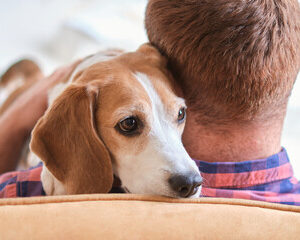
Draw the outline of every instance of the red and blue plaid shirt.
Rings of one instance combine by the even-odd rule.
[[[0,175],[0,198],[25,197],[36,196],[44,196],[45,194],[42,186],[41,179],[42,163],[40,163],[35,167],[31,168],[27,170],[10,172]]]
[[[209,197],[218,197],[233,198],[257,200],[271,202],[294,205],[300,205],[300,183],[293,175],[293,170],[289,160],[285,148],[281,152],[265,159],[240,162],[225,162],[211,163],[195,160],[198,166],[204,181],[202,187],[202,196]],[[42,165],[41,163],[35,167],[28,170],[22,171],[11,172],[0,175],[0,198],[18,197],[41,196],[45,195],[40,179]],[[120,192],[112,190],[111,192]]]
[[[232,198],[256,200],[277,203],[293,205],[300,205],[300,183],[293,175],[293,170],[288,157],[286,150],[282,148],[282,151],[265,159],[261,159],[257,160],[240,162],[223,162],[211,163],[195,160],[204,179],[202,187],[202,196],[209,197],[217,197]]]

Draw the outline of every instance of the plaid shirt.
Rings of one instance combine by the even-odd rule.
[[[248,199],[295,205],[300,205],[300,183],[293,175],[293,171],[285,149],[284,148],[281,152],[265,159],[241,162],[227,162],[211,163],[195,160],[198,166],[204,181],[202,187],[202,196],[209,197],[218,197],[233,198]],[[40,175],[42,170],[42,162],[36,166],[24,171],[11,172],[0,175],[0,198],[39,196],[45,195],[40,179]],[[114,188],[110,191],[118,193],[122,192],[119,188]]]
[[[10,172],[0,175],[0,198],[28,197],[35,196],[44,196],[46,195],[42,186],[41,177],[41,173],[43,164],[39,163],[38,165],[27,170]],[[124,193],[124,190],[118,186],[120,185],[117,180],[110,191],[110,193]]]
[[[42,185],[40,176],[42,169],[42,163],[40,163],[35,167],[31,168],[27,170],[10,172],[0,175],[0,198],[25,197],[36,196],[41,196],[45,195]]]
[[[252,161],[236,162],[223,162],[211,163],[195,160],[204,179],[202,187],[202,195],[206,197],[215,197],[234,198],[255,200],[278,203],[293,205],[300,205],[300,183],[293,175],[293,170],[285,149],[280,152],[265,159],[261,159]]]

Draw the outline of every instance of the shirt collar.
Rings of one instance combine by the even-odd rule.
[[[261,184],[264,184],[288,178],[293,176],[293,170],[286,151],[283,147],[280,152],[269,157],[268,158],[248,161],[238,162],[215,162],[213,163],[196,160],[195,161],[198,166],[202,176],[204,180],[203,185],[204,187],[217,188],[239,188],[248,187]]]

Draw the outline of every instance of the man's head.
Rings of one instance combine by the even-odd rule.
[[[245,0],[150,0],[147,7],[145,20],[147,32],[150,42],[169,58],[169,65],[182,88],[189,107],[193,112],[197,112],[197,121],[203,125],[211,123],[221,125],[231,124],[238,121],[263,120],[284,115],[288,98],[290,94],[300,66],[300,12],[297,0],[259,0],[255,1]]]

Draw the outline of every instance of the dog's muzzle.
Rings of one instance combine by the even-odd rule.
[[[174,190],[178,196],[183,198],[187,198],[195,194],[198,190],[202,183],[202,177],[197,173],[187,173],[189,174],[179,175],[172,175],[168,180],[169,183],[173,191]]]

